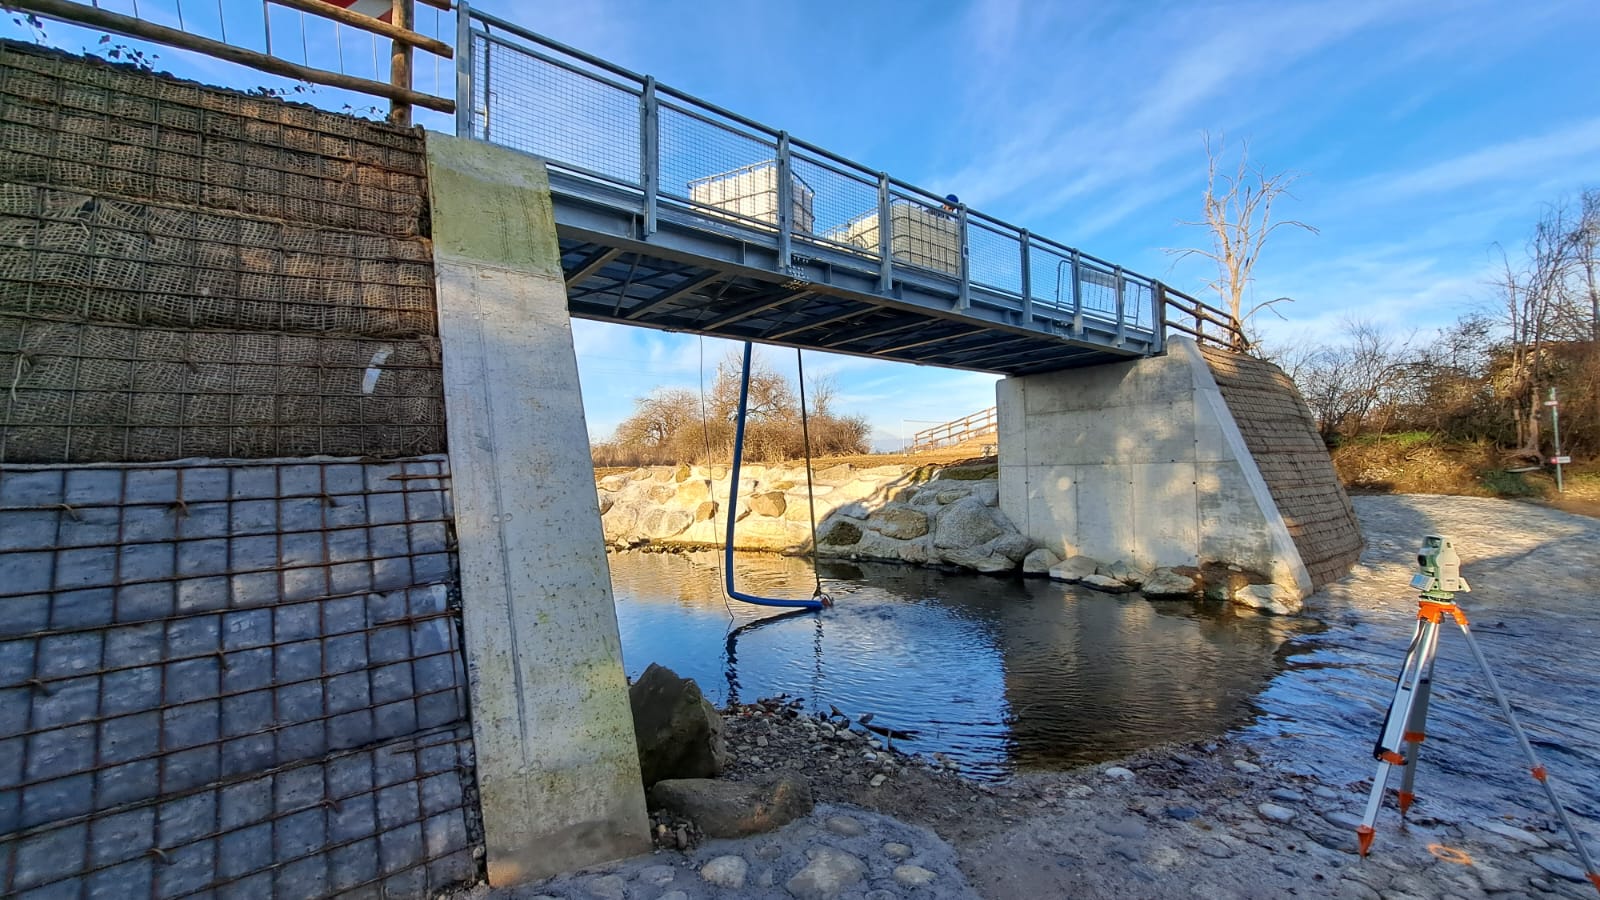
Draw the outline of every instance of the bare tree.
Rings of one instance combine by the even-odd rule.
[[[1208,133],[1204,139],[1208,165],[1203,221],[1182,221],[1178,224],[1208,229],[1212,242],[1211,248],[1165,248],[1165,252],[1181,259],[1193,255],[1211,260],[1217,268],[1217,276],[1208,286],[1218,294],[1234,325],[1234,350],[1245,350],[1244,327],[1251,317],[1263,309],[1290,298],[1280,296],[1245,309],[1246,294],[1254,278],[1253,272],[1268,238],[1281,227],[1294,227],[1316,234],[1318,229],[1302,221],[1289,219],[1273,221],[1273,204],[1281,198],[1294,196],[1288,191],[1298,176],[1291,172],[1268,173],[1262,166],[1249,164],[1247,143],[1241,145],[1236,166],[1230,175],[1221,167],[1226,145],[1220,141],[1214,146]]]

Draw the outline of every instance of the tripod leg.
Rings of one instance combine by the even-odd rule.
[[[1357,829],[1360,854],[1365,856],[1369,850],[1374,836],[1374,824],[1381,808],[1383,792],[1392,766],[1407,762],[1396,749],[1401,746],[1406,728],[1411,721],[1420,683],[1424,674],[1431,672],[1431,662],[1438,638],[1438,623],[1419,618],[1418,625],[1397,681],[1396,691],[1389,708],[1382,730],[1374,748],[1374,756],[1379,763],[1361,825]]]
[[[1417,687],[1417,695],[1402,739],[1405,744],[1405,765],[1401,785],[1398,791],[1397,800],[1400,813],[1403,821],[1415,798],[1414,786],[1421,746],[1425,738],[1425,730],[1433,680],[1433,669],[1437,659],[1435,654],[1430,656],[1426,671],[1421,675]]]
[[[1569,836],[1589,880],[1600,890],[1600,874],[1583,843],[1565,808],[1559,799],[1546,771],[1514,714],[1507,698],[1493,674],[1463,615],[1456,618],[1472,653],[1505,718],[1514,734],[1530,766],[1532,776],[1541,784],[1548,799]]]

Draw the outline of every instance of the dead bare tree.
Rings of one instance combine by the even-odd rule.
[[[1226,146],[1221,140],[1214,146],[1209,133],[1204,139],[1208,165],[1208,179],[1204,199],[1204,220],[1180,221],[1179,225],[1207,228],[1212,240],[1211,248],[1167,248],[1163,251],[1180,259],[1193,255],[1211,260],[1217,266],[1217,277],[1208,286],[1217,292],[1233,323],[1235,351],[1246,349],[1244,326],[1255,313],[1292,298],[1280,296],[1245,309],[1246,294],[1254,278],[1253,272],[1268,238],[1281,227],[1299,228],[1314,234],[1320,233],[1316,227],[1296,219],[1273,220],[1273,204],[1283,197],[1293,198],[1289,190],[1298,176],[1290,172],[1268,173],[1263,167],[1249,163],[1247,143],[1241,144],[1236,167],[1230,175],[1220,167]]]

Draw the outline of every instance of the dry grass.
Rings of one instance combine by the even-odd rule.
[[[1424,432],[1407,432],[1398,434],[1367,436],[1345,442],[1332,453],[1336,472],[1351,493],[1418,493],[1497,497],[1526,500],[1585,515],[1600,516],[1600,464],[1593,461],[1564,468],[1565,491],[1557,492],[1552,470],[1513,471],[1523,466],[1489,444],[1444,441]]]
[[[844,464],[862,468],[890,465],[937,465],[943,467],[963,464],[996,463],[998,459],[994,455],[986,456],[969,446],[959,446],[912,454],[898,453],[867,454],[831,457],[815,457],[812,461],[813,469],[819,471],[827,467]],[[631,472],[636,467],[595,467],[596,477]],[[746,463],[766,466],[803,464],[803,460],[788,460],[778,462]]]

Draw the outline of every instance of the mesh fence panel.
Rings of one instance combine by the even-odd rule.
[[[875,215],[878,208],[878,185],[836,165],[798,151],[792,154],[792,169],[796,177],[811,187],[814,192],[812,203],[813,224],[811,230],[817,238],[830,244],[843,247],[874,259],[878,259],[880,247],[874,239],[869,246],[857,240],[853,233],[852,224],[860,221],[863,216]]]
[[[0,482],[0,760],[0,894],[175,897],[214,890],[237,896],[313,897],[366,888],[371,895],[422,896],[476,876],[473,846],[480,842],[453,570],[445,461],[429,458],[382,465],[293,463],[105,468],[7,468]]]
[[[969,275],[973,283],[1020,296],[1022,291],[1021,274],[1021,243],[1019,237],[1013,233],[1001,230],[980,219],[969,216],[967,225],[968,267]]]
[[[777,145],[731,124],[722,123],[663,101],[659,111],[660,193],[677,200],[695,202],[700,209],[717,209],[722,217],[768,227],[777,225]],[[794,193],[796,232],[809,232],[813,197],[812,187],[799,179],[791,186]]]
[[[473,108],[480,112],[474,132],[484,139],[636,187],[640,181],[640,93],[602,81],[597,75],[576,72],[477,33],[473,39],[474,89],[478,94]]]

